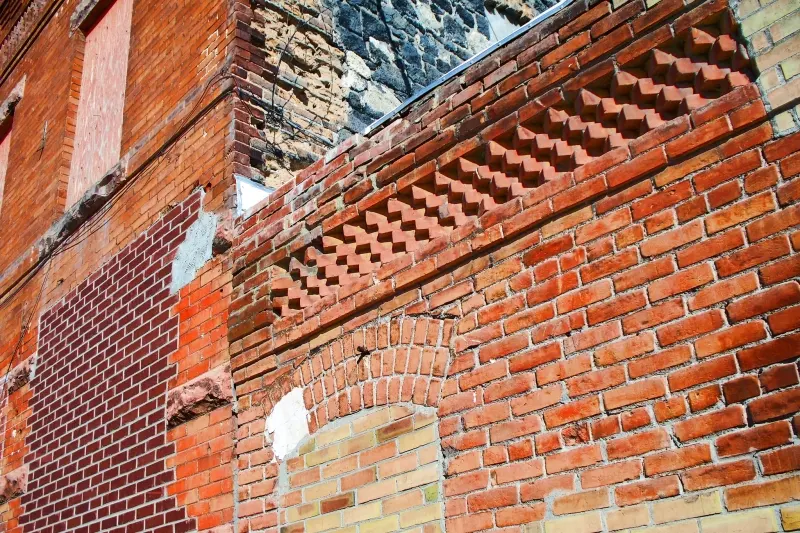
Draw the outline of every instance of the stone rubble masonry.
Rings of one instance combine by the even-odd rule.
[[[12,394],[29,382],[35,370],[36,362],[36,356],[33,355],[8,371],[5,382],[6,395]]]
[[[443,457],[444,530],[562,533],[613,531],[696,532],[721,531],[773,532],[797,530],[800,493],[800,289],[799,132],[779,136],[767,106],[733,8],[723,1],[575,3],[444,84],[369,138],[347,141],[239,219],[239,235],[231,251],[232,287],[228,334],[237,407],[238,526],[249,531],[290,531],[301,522],[319,529],[343,527],[349,499],[306,498],[305,488],[322,484],[323,468],[348,464],[337,445],[302,449],[303,467],[275,462],[262,422],[285,393],[302,388],[312,435],[332,435],[364,410],[406,403],[435,407]]]
[[[28,470],[27,466],[23,466],[3,475],[0,479],[0,502],[4,503],[24,493],[27,487],[28,477]]]
[[[248,7],[249,58],[243,69],[240,87],[249,105],[242,130],[250,134],[249,147],[243,153],[249,160],[249,168],[240,169],[240,174],[272,186],[279,186],[295,172],[314,161],[349,134],[360,132],[427,85],[498,40],[486,14],[487,6],[507,13],[519,23],[554,4],[553,0],[487,2],[483,0],[395,1],[341,1],[299,2],[295,0],[255,0]]]
[[[232,386],[229,366],[222,366],[214,369],[175,389],[171,390],[167,398],[166,417],[169,426],[175,426],[212,410],[216,407],[230,403],[233,397]]]
[[[764,101],[769,109],[782,111],[774,117],[773,123],[777,133],[786,134],[800,130],[800,111],[795,100],[800,92],[800,4],[791,0],[742,0],[737,3],[735,11],[759,76],[758,81],[764,95]]]
[[[441,445],[436,432],[436,415],[434,410],[401,405],[373,409],[347,416],[300,443],[295,453],[280,464],[279,493],[282,509],[279,519],[282,531],[310,533],[335,528],[343,532],[370,531],[392,531],[420,526],[426,531],[443,531]]]

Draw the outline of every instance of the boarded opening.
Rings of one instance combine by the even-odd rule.
[[[78,108],[74,150],[71,163],[70,177],[67,195],[67,207],[73,205],[91,185],[95,183],[113,166],[118,162],[120,156],[127,68],[130,40],[130,32],[133,0],[116,0],[86,36],[81,88]]]

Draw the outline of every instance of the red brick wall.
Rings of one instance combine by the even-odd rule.
[[[168,381],[175,376],[175,367],[169,364],[169,355],[178,348],[178,319],[171,311],[178,297],[170,294],[171,261],[185,231],[197,219],[202,197],[198,192],[170,212],[42,316],[39,349],[39,372],[32,383],[27,462],[30,468],[30,482],[22,500],[25,511],[20,521],[27,531],[104,530],[189,531],[194,525],[172,495],[168,495],[165,487],[175,479],[175,472],[166,466],[165,458],[176,450],[165,436],[164,407]]]
[[[1,273],[28,250],[63,213],[74,137],[77,100],[79,96],[84,37],[80,32],[70,33],[70,17],[77,4],[77,0],[66,0],[10,71],[3,73],[0,102],[25,75],[27,81],[25,95],[15,110],[15,129],[9,152],[9,165],[13,170],[6,178],[3,207],[0,211],[0,224],[8,230],[0,263]],[[132,172],[167,142],[191,114],[213,99],[222,85],[219,72],[233,55],[233,23],[231,2],[212,0],[192,3],[134,0],[122,136],[122,157],[129,156],[128,171]],[[136,210],[138,221],[124,220],[125,237],[108,239],[119,242],[118,250],[150,225],[165,206],[183,200],[188,191],[180,187],[174,190],[171,176],[160,194],[138,196],[141,201]],[[211,159],[212,149],[206,148],[209,159],[181,161],[173,149],[173,161],[158,160],[158,167],[170,167],[170,174],[181,175],[180,167],[191,166],[194,180],[210,183],[214,190],[206,199],[216,208],[220,207],[230,182],[211,178],[221,174],[224,167]],[[225,135],[212,136],[221,146],[212,152],[224,158]],[[200,139],[194,138],[191,143],[212,142],[201,130]]]
[[[262,422],[283,393],[302,387],[312,416],[312,432],[377,400],[369,381],[388,369],[386,362],[361,355],[383,353],[379,331],[417,316],[454,321],[442,388],[417,396],[413,377],[399,378],[394,398],[437,405],[445,462],[444,494],[447,531],[603,531],[676,523],[675,530],[789,531],[798,510],[787,503],[800,498],[798,468],[800,317],[798,183],[799,134],[776,141],[733,19],[724,1],[692,4],[663,0],[647,10],[644,3],[573,5],[466,71],[359,146],[346,145],[326,163],[314,164],[243,220],[233,256],[233,291],[228,333],[239,408],[239,455],[260,484],[278,480]],[[272,528],[285,506],[270,493],[245,496],[238,510],[254,531]],[[423,351],[440,346],[423,335]],[[321,421],[317,395],[327,400]],[[404,362],[387,370],[407,372]]]

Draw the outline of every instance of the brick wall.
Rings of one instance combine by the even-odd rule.
[[[436,405],[444,463],[443,489],[446,531],[789,531],[797,529],[798,469],[799,314],[797,184],[800,133],[778,139],[760,88],[732,9],[724,2],[662,2],[574,4],[438,89],[366,141],[348,143],[304,171],[240,221],[240,236],[233,251],[233,289],[228,331],[238,403],[240,474],[256,481],[280,478],[262,424],[279,398],[294,388],[304,391],[312,432],[325,431],[378,399],[373,377],[397,369],[383,348],[408,320],[444,321],[453,335],[420,337],[422,353],[446,355],[442,382],[416,398],[415,377],[396,380],[395,397]],[[276,527],[297,501],[276,501],[271,492],[245,495],[238,513],[254,532]],[[391,387],[381,398],[391,404]],[[321,412],[318,397],[328,398]]]
[[[258,0],[244,4],[239,12],[242,22],[248,25],[248,59],[237,72],[247,107],[243,107],[243,145],[243,164],[238,173],[273,186],[279,186],[299,170],[312,163],[349,135],[362,132],[375,121],[429,84],[500,39],[487,14],[487,8],[496,14],[495,26],[503,20],[512,30],[555,3],[549,0],[499,2],[482,0],[423,2],[398,1],[394,3],[368,2],[312,2]]]
[[[174,209],[57,304],[42,315],[38,353],[40,370],[33,381],[27,457],[31,478],[22,499],[24,513],[19,521],[27,531],[112,530],[187,531],[195,526],[165,487],[174,480],[175,472],[166,466],[165,457],[175,452],[174,444],[167,442],[163,412],[168,380],[176,375],[168,356],[177,349],[178,319],[171,311],[178,297],[170,294],[170,263],[186,229],[196,220],[202,198],[198,192]]]
[[[295,455],[281,463],[279,496],[283,510],[278,520],[283,532],[309,532],[340,528],[347,532],[366,531],[393,531],[421,526],[426,531],[441,531],[440,523],[443,516],[441,492],[440,444],[436,434],[436,417],[434,411],[423,412],[401,405],[395,405],[344,417],[334,425],[301,442]]]
[[[797,131],[800,127],[800,113],[797,108],[796,97],[800,88],[800,56],[797,51],[800,47],[800,16],[797,4],[791,1],[761,2],[757,0],[745,0],[738,3],[736,13],[741,25],[741,32],[747,41],[759,75],[759,81],[767,105],[780,112],[775,114],[774,125],[777,133],[785,134]]]

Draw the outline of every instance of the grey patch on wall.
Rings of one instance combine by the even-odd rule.
[[[197,272],[212,256],[212,247],[217,225],[217,218],[214,214],[201,211],[197,219],[187,230],[185,239],[178,247],[175,258],[172,263],[172,271],[170,291],[173,295],[193,280]]]

